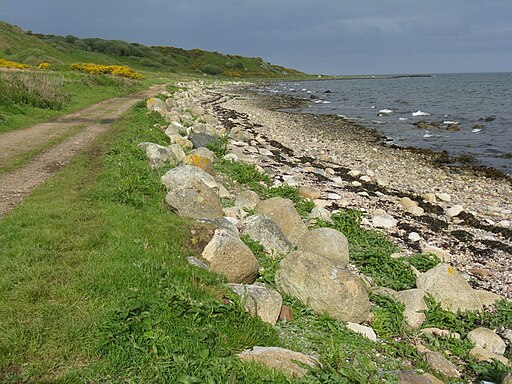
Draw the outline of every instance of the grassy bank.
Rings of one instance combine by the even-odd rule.
[[[272,345],[277,343],[277,331],[244,313],[238,305],[224,304],[221,298],[225,293],[218,276],[187,266],[186,257],[190,252],[182,246],[187,227],[185,222],[167,210],[163,204],[164,192],[154,171],[148,168],[146,159],[136,146],[139,141],[164,142],[163,133],[152,126],[160,119],[139,106],[69,166],[33,193],[27,201],[0,222],[0,380],[5,383],[32,382],[36,383],[103,382],[187,383],[198,382],[286,382],[285,377],[239,363],[233,354],[255,344]]]

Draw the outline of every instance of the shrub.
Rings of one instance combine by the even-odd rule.
[[[25,69],[29,67],[28,65],[15,62],[6,60],[4,59],[0,59],[0,67],[10,68],[19,69]]]
[[[130,68],[126,66],[118,66],[114,65],[110,66],[101,65],[90,63],[75,63],[70,66],[70,69],[94,75],[101,74],[110,74],[110,75],[128,78],[135,79],[141,79],[144,77],[142,75],[134,71]]]
[[[214,76],[222,74],[222,72],[221,68],[215,65],[210,64],[206,64],[199,67],[199,68],[203,73]]]
[[[38,67],[39,70],[46,70],[50,68],[50,63],[46,62],[43,62],[39,64]]]

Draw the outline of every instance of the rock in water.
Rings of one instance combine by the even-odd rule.
[[[278,347],[264,347],[254,346],[251,350],[247,350],[238,355],[242,361],[252,361],[260,363],[272,368],[278,369],[295,378],[302,378],[309,370],[303,366],[315,367],[318,363],[317,360],[304,354]]]
[[[348,239],[340,232],[334,229],[328,228],[317,228],[309,231],[301,237],[297,245],[299,251],[307,252],[315,254],[331,260],[338,266],[344,268],[348,265],[349,259]]]
[[[268,216],[276,223],[285,235],[293,244],[296,244],[302,236],[307,232],[307,228],[301,219],[291,200],[280,197],[276,197],[262,201],[255,208],[256,213],[262,214]]]
[[[259,271],[259,267],[256,258],[252,252],[232,231],[222,228],[218,228],[210,242],[207,244],[202,253],[202,257],[207,263],[211,270],[225,276],[230,283],[243,284],[250,284],[254,282]]]
[[[241,297],[241,299],[249,313],[259,317],[265,322],[275,325],[281,313],[282,301],[282,297],[277,291],[261,286],[237,284],[229,284],[229,286],[235,293]]]
[[[478,294],[473,290],[469,284],[459,273],[455,268],[445,263],[440,263],[437,266],[422,274],[417,279],[417,287],[432,295],[436,301],[440,303],[443,309],[451,311],[455,313],[458,311],[474,311],[481,310],[483,306]]]
[[[317,312],[325,313],[342,320],[359,323],[367,319],[370,309],[370,303],[367,290],[361,278],[354,274],[338,267],[334,262],[323,257],[309,253],[297,251],[292,253],[282,260],[280,268],[275,279],[278,289],[282,292],[296,297]]]
[[[190,179],[181,185],[173,189],[165,196],[165,202],[181,216],[194,218],[198,219],[203,218],[223,218],[223,213],[220,201],[219,195],[210,188],[199,179]]]

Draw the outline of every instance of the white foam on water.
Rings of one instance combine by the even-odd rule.
[[[453,121],[445,120],[447,121],[443,121],[443,124],[447,125],[458,124],[460,123],[457,121]]]
[[[408,119],[404,117],[399,117],[399,121],[407,121]]]
[[[380,112],[379,113],[383,114],[388,115],[392,113],[393,113],[393,111],[389,109],[382,109],[378,111]]]
[[[472,130],[472,133],[477,133],[482,131],[482,129],[476,128]]]
[[[329,104],[332,102],[328,101],[322,101],[323,104]]]
[[[418,112],[414,112],[413,111],[412,116],[430,116],[431,114],[426,112],[422,112],[421,110],[416,111]]]
[[[429,131],[426,131],[426,132],[423,137],[426,138],[428,138],[433,137],[432,133],[431,135]]]

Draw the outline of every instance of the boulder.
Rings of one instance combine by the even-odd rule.
[[[236,294],[240,296],[241,300],[248,312],[255,316],[260,317],[262,321],[275,325],[281,312],[282,302],[282,297],[277,291],[261,286],[237,284],[229,284],[229,286]]]
[[[219,195],[200,180],[196,179],[190,179],[183,184],[169,191],[165,198],[166,203],[181,216],[194,218],[198,219],[203,218],[223,218],[223,213],[220,201]]]
[[[263,215],[253,215],[245,218],[241,226],[241,233],[248,235],[254,240],[260,242],[266,251],[272,254],[287,254],[291,252],[293,248],[292,245],[277,225],[270,217]]]
[[[439,302],[442,308],[456,313],[458,311],[477,311],[483,308],[482,302],[479,297],[469,284],[459,273],[455,268],[445,263],[440,263],[437,266],[422,274],[417,279],[417,285],[418,289],[422,289],[427,293],[433,296],[435,300]]]
[[[166,104],[163,100],[156,98],[150,98],[146,101],[146,105],[148,109],[148,110],[157,112],[158,113],[163,116],[165,116],[167,112],[167,108]]]
[[[457,378],[461,376],[460,372],[457,370],[456,366],[452,363],[439,352],[428,351],[430,352],[425,353],[424,356],[425,361],[430,365],[431,369],[447,377],[452,378]]]
[[[419,328],[422,325],[426,318],[425,313],[421,312],[427,309],[424,299],[425,292],[420,289],[411,289],[397,292],[393,295],[397,301],[405,305],[404,316],[406,323],[411,327],[415,329]]]
[[[249,191],[243,191],[238,194],[235,199],[235,206],[242,208],[253,209],[259,204],[261,200],[256,192],[248,190]]]
[[[194,166],[201,169],[209,174],[213,175],[214,171],[212,162],[209,156],[205,156],[204,154],[200,153],[189,153],[183,160],[183,164]]]
[[[482,302],[483,305],[487,307],[488,306],[495,304],[496,301],[502,300],[505,298],[504,297],[492,292],[484,290],[475,290],[475,292],[478,296]]]
[[[171,144],[168,148],[173,154],[177,161],[177,163],[181,163],[184,159],[186,157],[185,153],[180,145],[176,144]]]
[[[158,168],[163,167],[167,162],[171,166],[177,165],[181,159],[179,161],[173,150],[172,151],[169,147],[165,147],[157,144],[146,142],[138,144],[139,148],[145,151],[147,157],[148,157],[150,168]]]
[[[207,146],[215,141],[215,137],[209,134],[205,133],[200,133],[194,132],[189,135],[189,139],[192,143],[194,148],[198,148],[207,147]]]
[[[184,184],[191,179],[196,179],[201,181],[208,187],[212,189],[221,197],[229,197],[230,195],[224,186],[216,181],[211,175],[199,168],[191,165],[182,165],[168,171],[168,172],[161,177],[161,181],[168,190],[174,189]]]
[[[201,256],[212,271],[225,276],[230,283],[245,284],[252,284],[258,275],[259,267],[256,258],[250,249],[231,231],[221,227],[215,230],[214,236],[204,249]]]
[[[255,207],[255,213],[263,214],[270,217],[279,227],[292,244],[296,244],[301,237],[307,232],[307,228],[301,219],[291,200],[280,197],[276,197],[262,201]]]
[[[476,347],[480,347],[488,350],[493,353],[500,355],[503,355],[506,349],[506,345],[502,338],[490,329],[484,327],[480,327],[475,329],[468,333],[467,337],[474,343]]]
[[[250,350],[246,350],[238,355],[242,361],[256,362],[264,365],[268,367],[277,369],[295,378],[302,378],[308,371],[307,366],[314,368],[319,364],[317,359],[307,355],[278,347],[263,347],[255,346]]]
[[[280,292],[294,296],[317,312],[324,313],[341,320],[359,323],[367,319],[370,309],[370,303],[367,290],[362,280],[359,276],[340,268],[332,261],[317,255],[296,251],[284,258],[281,262],[281,266],[275,277],[276,284]]]
[[[476,346],[469,351],[469,356],[473,357],[475,359],[480,362],[484,361],[491,362],[494,360],[497,360],[501,362],[506,365],[510,364],[509,363],[509,360],[505,357],[502,355],[496,354],[487,349],[480,347]]]
[[[512,372],[508,373],[504,378],[503,377],[502,384],[512,384]]]
[[[193,146],[192,142],[185,137],[182,136],[178,134],[170,134],[172,135],[168,135],[170,139],[171,144],[178,144],[184,149],[191,149],[194,147]]]
[[[398,384],[443,384],[443,382],[438,379],[434,376],[427,373],[421,374],[411,371],[404,371],[399,373],[399,379]]]
[[[333,222],[331,213],[325,208],[320,206],[315,206],[312,210],[309,216],[309,220],[312,221],[318,222],[319,220],[331,223]]]
[[[297,249],[300,251],[312,253],[323,257],[330,260],[340,267],[345,268],[349,262],[349,257],[348,240],[342,233],[334,229],[328,228],[316,228],[305,233],[300,239],[297,244]]]
[[[252,139],[252,135],[241,127],[237,126],[236,126],[231,129],[229,133],[229,137],[233,139],[238,141],[247,142],[251,140]]]

